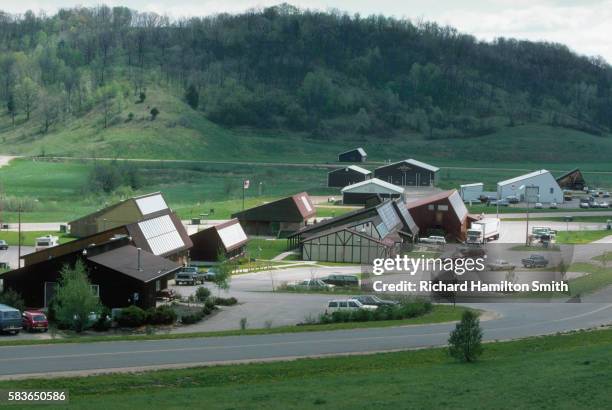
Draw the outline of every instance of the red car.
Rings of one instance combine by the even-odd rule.
[[[46,332],[48,331],[48,322],[47,318],[45,314],[39,311],[24,311],[22,315],[22,325],[24,330],[31,332],[36,330]]]

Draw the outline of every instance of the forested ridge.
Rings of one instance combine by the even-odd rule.
[[[28,12],[20,16],[0,13],[0,96],[3,117],[9,118],[1,132],[28,126],[28,131],[14,134],[15,141],[57,131],[96,110],[100,118],[96,125],[101,131],[134,120],[134,113],[125,111],[126,100],[147,104],[147,91],[158,88],[179,97],[210,120],[225,127],[243,126],[304,132],[316,138],[357,135],[383,138],[403,132],[418,133],[429,139],[468,138],[490,134],[501,128],[532,122],[579,130],[596,135],[606,135],[612,127],[612,69],[603,59],[579,56],[563,45],[503,39],[485,43],[447,26],[378,16],[366,17],[341,13],[300,10],[287,4],[233,15],[226,14],[177,20],[120,7],[71,8],[50,16]],[[165,107],[147,106],[147,122],[164,115]]]

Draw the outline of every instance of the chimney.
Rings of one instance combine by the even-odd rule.
[[[138,255],[137,260],[137,267],[138,271],[142,271],[141,258],[141,248],[137,248]]]

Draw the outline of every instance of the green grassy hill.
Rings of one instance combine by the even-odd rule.
[[[575,166],[594,171],[611,169],[612,139],[611,135],[595,136],[574,130],[535,123],[501,128],[493,134],[479,137],[428,140],[418,133],[382,135],[354,138],[317,139],[302,133],[287,131],[265,131],[247,128],[229,128],[217,125],[207,120],[202,112],[193,110],[170,90],[162,88],[149,89],[144,103],[136,103],[134,98],[126,98],[108,129],[103,127],[103,115],[101,107],[96,107],[83,117],[66,119],[50,128],[47,134],[42,134],[42,114],[35,112],[28,122],[19,119],[14,128],[7,114],[0,117],[0,153],[33,156],[60,156],[227,161],[246,162],[334,162],[338,152],[356,146],[362,146],[368,151],[371,161],[397,160],[413,156],[443,166],[530,169],[546,166],[556,170],[566,170]],[[152,107],[157,107],[161,114],[152,122],[149,112]],[[128,121],[131,112],[133,119]]]

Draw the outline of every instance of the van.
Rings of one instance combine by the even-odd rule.
[[[19,310],[9,306],[0,303],[0,332],[6,332],[14,334],[18,334],[22,329],[22,318],[21,314]]]

